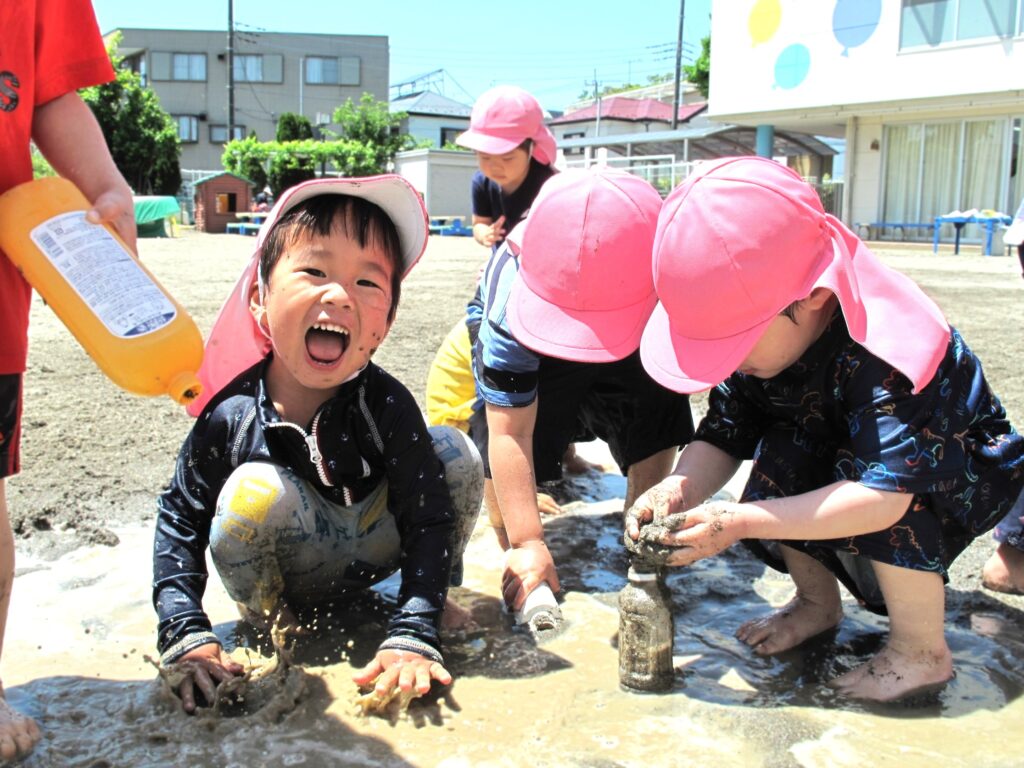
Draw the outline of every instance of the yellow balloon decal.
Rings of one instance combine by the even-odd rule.
[[[753,46],[767,41],[772,38],[779,26],[781,19],[781,6],[779,0],[757,0],[750,13],[748,24]]]

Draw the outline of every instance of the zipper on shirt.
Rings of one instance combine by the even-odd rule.
[[[311,432],[307,433],[300,425],[285,421],[267,424],[267,428],[279,428],[284,427],[293,429],[299,432],[307,448],[311,462],[314,466],[321,481],[326,487],[334,487],[325,468],[323,456],[318,447],[318,439],[317,428],[321,413],[319,411],[314,418],[312,425]]]

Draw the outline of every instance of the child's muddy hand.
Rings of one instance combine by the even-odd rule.
[[[543,540],[529,540],[513,546],[506,554],[506,563],[502,578],[502,591],[505,602],[512,610],[519,610],[530,593],[543,582],[547,582],[554,592],[560,591],[560,584],[552,557]]]
[[[670,475],[641,495],[625,513],[625,535],[635,541],[639,539],[641,528],[645,525],[670,515],[685,508],[683,489],[684,479],[676,475]]]
[[[398,691],[405,693],[415,692],[419,696],[427,694],[434,679],[443,685],[450,685],[453,679],[442,663],[409,651],[384,649],[379,651],[370,663],[353,675],[353,679],[356,684],[363,687],[373,684],[375,694],[382,699],[389,698]]]
[[[710,502],[688,510],[684,515],[674,516],[665,520],[666,529],[658,538],[659,543],[675,549],[665,562],[669,566],[685,566],[721,552],[743,537],[742,505],[728,502]]]
[[[243,666],[230,658],[218,643],[209,643],[191,650],[171,665],[178,672],[184,676],[176,690],[181,699],[184,712],[194,713],[197,707],[196,698],[196,687],[202,694],[208,707],[216,700],[216,688],[219,684],[245,672]]]

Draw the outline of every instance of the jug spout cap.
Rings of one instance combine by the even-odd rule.
[[[187,405],[195,399],[202,392],[202,386],[197,376],[194,372],[183,372],[174,376],[171,380],[168,386],[167,393],[173,400],[182,405]]]

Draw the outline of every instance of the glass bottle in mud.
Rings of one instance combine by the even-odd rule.
[[[618,642],[620,684],[627,689],[643,691],[665,691],[673,686],[673,622],[669,592],[659,571],[653,567],[633,563],[628,570],[628,583],[619,594],[619,612],[620,616]]]

